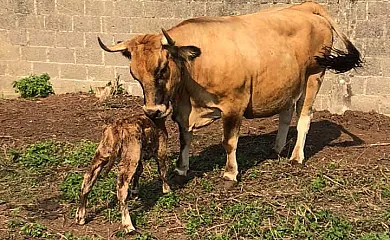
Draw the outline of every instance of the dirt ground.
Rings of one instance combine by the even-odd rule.
[[[97,142],[100,137],[104,123],[114,118],[140,113],[142,102],[140,98],[128,96],[115,98],[103,103],[98,102],[96,98],[87,94],[52,95],[46,99],[30,100],[15,99],[11,100],[0,100],[0,146],[3,154],[13,148],[19,148],[35,142],[47,139],[74,142],[85,139]],[[307,160],[305,166],[310,169],[334,161],[344,162],[355,166],[363,166],[368,172],[371,165],[389,170],[390,154],[390,118],[376,113],[367,113],[352,111],[348,111],[343,115],[334,115],[326,111],[314,112],[314,118],[307,139],[305,151]],[[246,172],[251,171],[255,168],[262,169],[262,162],[268,159],[275,159],[271,150],[276,133],[278,121],[276,117],[262,119],[244,120],[241,129],[241,136],[238,148],[238,156],[242,159],[256,159],[255,164],[240,164],[240,173],[242,185],[257,183],[247,180]],[[192,150],[192,155],[200,156],[204,159],[224,159],[224,151],[220,144],[221,138],[221,122],[217,121],[195,133]],[[97,220],[90,223],[85,226],[77,226],[71,223],[72,219],[64,220],[62,216],[52,219],[47,219],[43,216],[40,220],[62,230],[69,229],[73,231],[89,233],[94,232],[106,237],[108,232],[120,227],[119,222],[105,225]],[[176,124],[169,119],[168,123],[170,155],[177,156],[179,147]],[[0,236],[4,236],[10,207],[9,203],[0,203]],[[213,176],[212,172],[213,162],[207,171],[192,164],[189,178]],[[295,124],[295,119],[289,132],[288,143],[282,155],[287,158],[292,150],[296,135]],[[156,236],[166,236],[166,229],[174,229],[177,224],[168,224],[165,229],[160,227],[155,229]],[[182,232],[179,227],[172,234],[179,240]],[[265,178],[257,181],[260,185],[270,180]],[[54,189],[52,194],[59,194]],[[215,182],[220,181],[216,175]],[[46,200],[52,197],[46,195]]]

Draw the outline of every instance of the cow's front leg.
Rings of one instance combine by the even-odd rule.
[[[227,154],[227,160],[223,177],[223,179],[228,182],[225,182],[225,187],[230,188],[236,181],[237,183],[238,167],[236,157],[236,152],[239,135],[239,131],[241,122],[241,116],[227,116],[222,118],[223,122],[223,139],[222,143],[225,150]]]
[[[179,125],[180,133],[180,154],[177,162],[176,165],[175,171],[179,176],[186,177],[187,173],[189,169],[189,152],[193,133],[184,128],[180,126]]]
[[[294,107],[292,105],[290,108],[279,113],[279,121],[278,130],[275,143],[274,149],[277,154],[280,154],[284,147],[286,143],[288,133],[290,124],[292,117]]]

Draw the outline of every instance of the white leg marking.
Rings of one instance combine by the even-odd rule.
[[[305,144],[306,136],[310,127],[311,116],[301,116],[299,119],[297,127],[298,135],[296,144],[294,148],[293,153],[290,160],[295,160],[299,163],[302,163],[304,159],[304,148]]]

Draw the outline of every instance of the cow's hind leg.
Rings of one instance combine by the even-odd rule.
[[[110,161],[115,161],[116,156],[112,152],[112,146],[107,146],[101,143],[98,148],[95,154],[91,165],[88,171],[84,175],[84,179],[81,187],[81,191],[79,201],[79,206],[76,212],[76,222],[81,225],[85,223],[85,219],[87,196],[90,191],[91,190],[104,166]]]
[[[222,143],[225,150],[227,154],[227,160],[224,173],[223,178],[226,182],[225,183],[225,187],[230,188],[236,181],[237,183],[238,167],[236,157],[236,152],[239,135],[239,131],[241,122],[241,116],[236,116],[228,116],[222,117],[223,123],[223,139]]]
[[[294,108],[292,105],[290,108],[279,113],[279,121],[278,130],[275,143],[274,149],[277,154],[280,154],[284,147],[286,143],[288,133],[293,113]]]
[[[178,181],[183,182],[189,168],[189,150],[191,145],[192,137],[193,134],[187,130],[180,126],[179,125],[180,133],[180,153],[176,166],[175,170],[174,170],[177,174],[179,176]]]
[[[124,145],[123,148],[122,159],[119,164],[119,171],[117,183],[117,197],[119,202],[122,218],[122,224],[126,232],[131,232],[135,230],[135,229],[132,223],[126,202],[126,200],[128,193],[129,184],[133,177],[133,176],[137,170],[137,167],[141,158],[141,143],[133,141],[125,147]]]
[[[131,198],[134,198],[138,196],[139,190],[139,180],[142,174],[143,170],[143,165],[142,161],[139,161],[136,171],[133,177],[132,183],[132,187],[130,192],[131,194]]]
[[[290,159],[291,161],[295,161],[299,163],[302,163],[305,157],[304,154],[304,148],[305,144],[306,136],[310,127],[310,125],[312,114],[312,107],[314,103],[317,94],[322,82],[325,71],[311,75],[308,78],[305,94],[302,107],[297,106],[297,111],[300,112],[299,118],[297,126],[297,130],[298,134],[297,139],[292,155]]]

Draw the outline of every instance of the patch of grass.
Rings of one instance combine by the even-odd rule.
[[[60,161],[58,157],[59,147],[58,145],[51,141],[47,141],[45,142],[40,142],[30,145],[21,152],[13,151],[12,150],[11,155],[12,159],[16,159],[16,161],[20,163],[29,170],[37,171],[51,165],[58,165]]]
[[[107,208],[102,211],[104,218],[110,222],[117,222],[121,220],[121,214],[119,210],[115,208]]]
[[[199,182],[202,187],[205,191],[210,193],[211,192],[214,190],[214,186],[213,186],[212,182],[209,181],[209,180],[202,178]]]
[[[320,191],[326,186],[326,182],[324,178],[322,177],[324,176],[319,176],[317,177],[313,179],[312,178],[311,185],[311,190],[314,191]]]
[[[213,221],[212,217],[206,213],[202,211],[201,215],[198,211],[194,210],[190,210],[186,212],[187,223],[186,224],[186,232],[191,236],[198,233],[197,232],[199,227],[204,226],[210,225]]]
[[[21,234],[32,237],[41,238],[48,238],[54,236],[48,232],[46,227],[41,224],[37,222],[33,223],[25,223],[21,226],[20,231]]]
[[[382,233],[370,233],[366,234],[359,238],[359,240],[390,240],[390,236],[389,232],[386,232]]]
[[[86,140],[84,140],[73,146],[65,157],[64,162],[64,164],[73,166],[78,167],[80,167],[88,165],[91,161],[97,148],[97,144],[93,142]]]
[[[116,173],[110,172],[106,178],[102,179],[103,178],[98,178],[96,182],[88,196],[88,201],[90,204],[105,203],[113,201],[116,199],[116,191],[115,193],[116,185]],[[83,179],[82,173],[69,173],[64,180],[60,185],[60,191],[61,189],[63,199],[70,202],[77,202],[80,192],[81,186]]]
[[[383,196],[381,197],[390,198],[390,188],[386,187],[383,187],[381,195]]]
[[[180,201],[180,197],[176,194],[174,192],[170,192],[166,194],[158,199],[156,205],[158,209],[161,209],[172,210],[176,205],[177,207]]]

